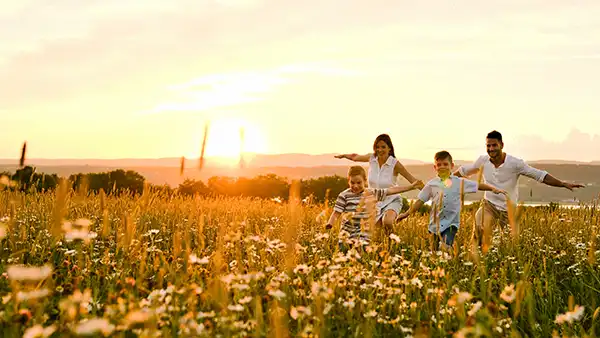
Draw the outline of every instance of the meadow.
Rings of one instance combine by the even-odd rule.
[[[485,254],[472,242],[473,209],[465,210],[454,253],[433,252],[426,225],[427,216],[415,216],[398,224],[393,234],[364,252],[352,250],[345,254],[338,252],[338,228],[324,230],[329,208],[322,204],[304,204],[293,198],[288,202],[242,198],[197,198],[148,192],[140,196],[89,195],[60,187],[53,193],[0,192],[0,333],[6,337],[66,337],[86,335],[125,337],[199,336],[214,337],[386,337],[471,336],[508,337],[595,336],[599,334],[600,285],[599,212],[590,208],[571,209],[522,208],[512,228],[494,230],[491,245]]]

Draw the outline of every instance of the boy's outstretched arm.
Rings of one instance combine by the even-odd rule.
[[[334,226],[333,225],[337,220],[341,214],[341,213],[337,211],[333,211],[329,219],[329,220],[326,225],[326,229],[330,229]]]
[[[424,203],[421,199],[417,199],[412,205],[407,212],[402,213],[398,216],[398,220],[402,220],[408,217],[417,211],[422,207]]]
[[[361,155],[354,153],[352,154],[342,154],[334,156],[335,158],[342,159],[348,159],[355,162],[369,162],[371,155],[372,154]]]
[[[412,183],[412,184],[404,186],[393,186],[386,189],[386,195],[392,195],[401,193],[409,191],[422,187],[422,181],[417,180]]]
[[[499,194],[507,195],[507,192],[501,189],[495,187],[491,185],[484,183],[480,183],[478,186],[478,190],[483,191],[490,191],[494,193]]]

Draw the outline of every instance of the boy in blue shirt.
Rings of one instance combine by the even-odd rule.
[[[453,159],[449,152],[445,151],[440,151],[434,155],[434,168],[438,176],[428,182],[418,195],[418,198],[408,211],[398,216],[399,220],[404,219],[421,208],[427,201],[432,200],[432,207],[430,217],[429,232],[433,234],[434,238],[435,249],[437,250],[441,247],[446,250],[451,249],[454,242],[455,236],[460,226],[461,198],[461,185],[463,186],[462,193],[474,193],[478,191],[490,191],[497,194],[506,194],[505,191],[484,183],[480,183],[455,176],[451,174],[454,167]]]

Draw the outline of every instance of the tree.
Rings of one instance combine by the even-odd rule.
[[[54,189],[58,185],[59,177],[55,174],[50,175],[43,173],[37,173],[35,167],[29,166],[25,167],[17,170],[13,176],[11,177],[13,181],[17,182],[20,190],[23,191],[27,191],[32,190],[40,192]]]
[[[101,188],[108,193],[115,193],[130,192],[136,194],[142,193],[144,189],[145,179],[142,175],[134,171],[125,171],[120,169],[109,172],[71,175],[68,179],[72,182],[74,190],[86,186],[90,191],[99,192]]]
[[[337,175],[332,176],[325,176],[301,181],[301,192],[302,198],[304,198],[312,195],[315,202],[322,203],[327,199],[329,203],[334,203],[338,195],[343,191],[348,188],[348,183],[347,178]]]
[[[192,179],[186,179],[183,183],[179,184],[177,190],[180,194],[187,195],[195,195],[197,194],[202,196],[206,196],[210,194],[210,190],[206,184],[200,180],[197,181]]]

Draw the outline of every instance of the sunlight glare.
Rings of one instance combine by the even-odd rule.
[[[267,149],[265,137],[258,126],[247,121],[248,120],[228,118],[229,119],[219,119],[211,121],[209,127],[205,155],[210,160],[219,162],[223,164],[233,165],[238,164],[242,150],[243,150],[245,159],[255,153],[266,153]],[[203,130],[196,136],[200,143],[193,153],[192,157],[198,157],[203,136]],[[243,128],[243,145],[241,131]]]

